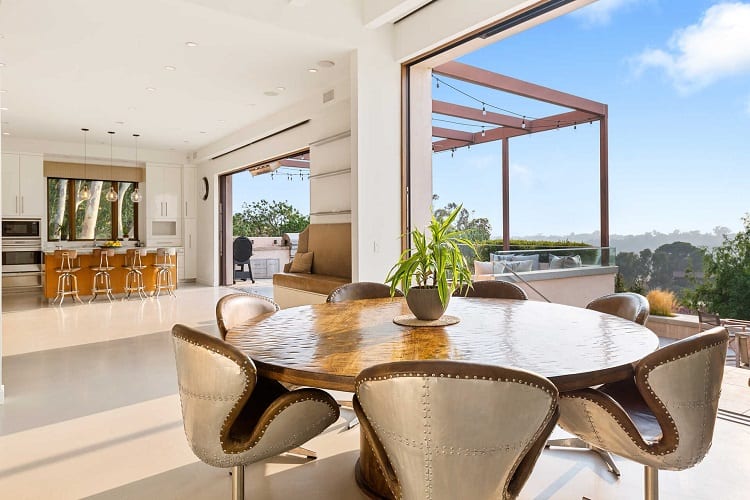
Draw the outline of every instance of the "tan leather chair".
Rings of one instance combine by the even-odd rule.
[[[473,282],[471,287],[467,286],[462,287],[453,292],[453,296],[505,299],[528,300],[528,297],[524,290],[517,285],[506,281],[486,280]]]
[[[630,292],[623,292],[602,296],[590,302],[585,308],[616,316],[643,325],[647,322],[650,311],[650,307],[646,298],[639,294]],[[609,452],[579,438],[565,438],[547,441],[547,447],[553,446],[558,447],[589,450],[597,453],[604,462],[610,472],[619,477],[621,473]]]
[[[275,312],[279,310],[279,306],[272,300],[264,296],[245,293],[237,293],[224,296],[217,302],[216,309],[216,313],[217,325],[221,335],[222,339],[226,338],[228,330],[242,323],[262,314]]]
[[[369,282],[357,282],[341,286],[331,292],[327,297],[326,302],[333,303],[356,300],[383,298],[391,297],[389,286],[381,283]],[[394,294],[395,297],[403,297],[403,293],[397,289]]]
[[[363,434],[374,453],[375,458],[394,499],[463,499],[516,498],[528,478],[558,417],[557,388],[544,377],[522,370],[456,362],[431,360],[388,363],[366,369],[357,376],[354,404],[362,425]]]
[[[197,457],[208,465],[224,468],[232,467],[232,499],[244,498],[244,466],[294,449],[319,434],[338,419],[339,411],[335,401],[323,391],[309,388],[289,391],[276,381],[257,377],[256,368],[251,359],[234,347],[219,339],[178,323],[172,330],[184,427],[188,443]]]
[[[595,446],[645,465],[645,499],[658,499],[658,470],[682,470],[693,466],[702,460],[711,445],[718,406],[728,341],[728,331],[723,327],[717,327],[704,333],[700,333],[662,348],[647,356],[636,364],[634,379],[622,382],[607,384],[596,389],[587,389],[560,394],[561,417],[559,423],[561,427]]]
[[[650,312],[650,307],[647,299],[640,294],[629,292],[622,292],[603,296],[593,300],[585,308],[613,315],[635,322],[641,325],[645,325]]]

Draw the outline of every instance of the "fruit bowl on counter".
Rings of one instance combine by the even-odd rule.
[[[121,242],[119,241],[107,241],[103,243],[99,246],[106,248],[117,248],[122,246]]]

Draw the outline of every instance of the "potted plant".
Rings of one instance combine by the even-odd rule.
[[[412,312],[419,320],[435,320],[441,317],[446,309],[452,294],[457,288],[471,284],[472,275],[468,264],[458,245],[466,245],[475,252],[473,243],[464,237],[462,231],[455,230],[452,225],[463,206],[460,205],[443,220],[438,220],[433,216],[424,233],[416,228],[410,233],[414,247],[403,252],[398,263],[393,266],[385,281],[391,285],[391,296],[399,286],[402,290]]]

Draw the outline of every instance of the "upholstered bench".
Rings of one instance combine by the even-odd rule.
[[[295,261],[284,266],[284,272],[273,275],[274,300],[281,308],[285,308],[308,304],[324,303],[330,292],[342,285],[351,282],[351,224],[346,223],[338,224],[310,224],[299,236]],[[310,257],[312,262],[307,266]]]

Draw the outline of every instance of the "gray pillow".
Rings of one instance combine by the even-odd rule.
[[[563,267],[563,263],[564,257],[559,257],[552,254],[550,254],[549,257],[549,269],[562,269]]]
[[[539,270],[539,254],[535,254],[525,255],[522,254],[518,255],[514,255],[512,259],[513,262],[520,261],[531,261],[532,265],[531,270]]]
[[[550,265],[549,269],[559,269],[576,268],[582,266],[581,259],[580,255],[568,256],[564,256],[560,257],[550,254]]]
[[[513,254],[512,254],[491,253],[490,256],[490,261],[512,261],[514,256]]]

